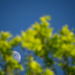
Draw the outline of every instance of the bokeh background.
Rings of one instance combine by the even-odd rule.
[[[0,0],[0,31],[10,31],[13,35],[14,36],[18,34],[19,35],[20,35],[22,30],[26,31],[32,24],[34,24],[35,21],[38,21],[39,23],[39,18],[44,15],[50,15],[51,17],[51,22],[50,20],[51,27],[55,28],[54,29],[54,33],[61,29],[63,25],[68,24],[70,29],[74,28],[75,30],[75,0]],[[14,49],[14,50],[18,51],[21,55],[23,59],[23,53],[20,49],[22,48],[18,47]],[[57,68],[58,74],[59,75],[61,75],[59,74],[63,75],[63,73],[60,67]],[[41,61],[40,61],[37,57],[37,61],[41,63],[43,62]]]

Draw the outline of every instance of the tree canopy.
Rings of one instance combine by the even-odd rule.
[[[57,67],[54,65],[60,66],[62,69],[64,73],[64,75],[75,75],[75,35],[73,31],[68,28],[68,25],[64,25],[61,30],[58,31],[60,32],[54,33],[53,32],[53,28],[50,27],[50,23],[48,22],[52,19],[51,18],[50,16],[44,16],[40,18],[40,24],[39,22],[35,22],[35,24],[33,24],[30,28],[25,31],[21,31],[21,35],[16,35],[14,38],[13,36],[10,32],[6,32],[2,31],[0,33],[0,75],[22,75],[21,72],[22,70],[24,73],[24,75],[57,75],[56,72]],[[19,46],[20,46],[22,51],[25,52],[26,50],[30,52],[28,53],[27,57],[24,53],[24,57],[23,60],[24,66],[23,64],[18,62],[14,59],[12,55],[12,52],[15,46],[16,47]],[[37,61],[36,60],[37,56],[38,58],[39,56],[40,60],[43,60],[44,66],[43,66]],[[34,55],[32,53],[33,51]]]

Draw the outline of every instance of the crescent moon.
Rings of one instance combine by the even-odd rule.
[[[21,56],[17,51],[13,51],[13,57],[16,61],[20,62],[21,58]]]

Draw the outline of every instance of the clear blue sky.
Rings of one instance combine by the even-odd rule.
[[[51,15],[52,18],[50,22],[51,23],[51,27],[54,27],[54,32],[56,32],[60,29],[61,29],[63,25],[68,24],[69,26],[69,28],[75,28],[75,0],[0,0],[0,31],[9,31],[15,36],[16,34],[20,34],[21,30],[25,30],[31,26],[32,23],[33,25],[35,21],[39,21],[39,17],[40,17],[44,15]],[[58,72],[59,74],[57,75],[60,75],[60,72]]]

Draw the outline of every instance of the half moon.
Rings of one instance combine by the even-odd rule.
[[[17,51],[13,51],[13,57],[16,61],[20,62],[21,58],[21,56]]]

